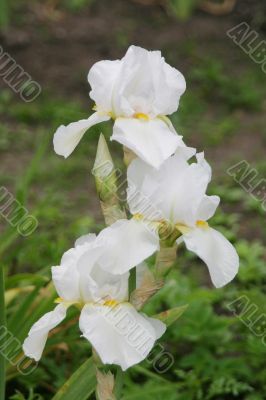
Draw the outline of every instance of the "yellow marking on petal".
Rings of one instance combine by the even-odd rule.
[[[198,220],[196,223],[197,227],[204,229],[210,228],[209,227],[209,226],[207,222],[202,220]]]
[[[111,117],[111,119],[115,120],[116,118],[115,114],[111,111],[106,114]]]
[[[108,111],[99,110],[96,104],[92,107],[92,110],[96,112],[100,115],[104,116],[106,115],[113,119],[114,121],[116,118],[115,114],[111,111],[107,112]]]
[[[135,118],[140,119],[147,121],[149,121],[149,119],[150,119],[148,115],[143,113],[136,113],[132,116]]]
[[[170,129],[172,126],[172,124],[169,118],[165,116],[161,115],[160,114],[157,118],[161,120],[165,123],[166,123],[166,124]]]
[[[137,213],[133,215],[133,219],[139,221],[144,219],[144,216],[142,214],[138,213]]]
[[[113,299],[109,299],[111,300],[106,300],[103,305],[105,306],[114,307],[118,305],[119,303],[119,302]]]
[[[67,301],[59,297],[55,299],[54,302],[54,303],[59,304],[63,304],[67,307],[68,307],[75,304],[79,304],[79,302],[75,301]]]
[[[59,297],[55,299],[54,302],[55,303],[59,304],[64,302],[65,301],[61,298]]]

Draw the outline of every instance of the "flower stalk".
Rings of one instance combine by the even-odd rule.
[[[99,138],[95,161],[93,169],[93,173],[95,177],[96,187],[103,215],[106,225],[111,225],[116,221],[122,218],[126,218],[126,213],[122,209],[118,197],[117,178],[114,164],[107,144],[103,134],[101,134]],[[116,374],[115,379],[111,372],[105,373],[104,370],[104,366],[101,362],[94,348],[93,350],[93,355],[96,371],[97,384],[96,393],[97,400],[119,400],[121,397],[124,379],[124,374],[120,366],[116,366]],[[129,293],[135,290],[136,282],[136,271],[130,274],[129,282],[129,286],[132,285],[132,289],[129,288]],[[110,382],[112,379],[112,385]]]
[[[124,382],[124,373],[121,368],[120,366],[117,366],[116,378],[115,383],[115,400],[120,400],[121,398],[122,391]]]
[[[155,269],[155,276],[157,280],[160,279],[164,279],[165,277],[168,273],[175,262],[176,258],[177,248],[177,244],[175,243],[171,246],[170,247],[166,245],[165,244],[165,243],[161,241],[160,246],[161,244],[160,249],[157,254],[156,256]]]
[[[165,278],[176,259],[177,243],[183,241],[188,249],[196,254],[206,263],[215,287],[221,287],[231,281],[238,271],[239,259],[235,249],[222,234],[210,227],[207,221],[213,216],[220,200],[218,196],[206,195],[207,186],[211,179],[211,169],[204,157],[204,153],[196,153],[196,149],[187,147],[167,117],[177,110],[180,97],[186,88],[185,79],[181,73],[168,65],[158,51],[152,52],[131,45],[122,60],[97,62],[90,70],[88,77],[91,88],[90,96],[95,102],[94,114],[87,118],[58,128],[54,136],[54,148],[57,154],[67,157],[72,153],[87,130],[96,124],[113,119],[114,123],[111,140],[115,140],[124,146],[124,162],[127,168],[127,206],[132,218],[128,219],[125,210],[121,207],[117,180],[118,176],[104,136],[100,135],[93,171],[106,227],[97,235],[91,233],[78,238],[72,248],[63,255],[60,265],[52,267],[52,279],[60,300],[54,309],[35,322],[23,344],[23,349],[26,355],[39,362],[49,333],[66,318],[68,307],[75,305],[80,309],[79,326],[83,337],[92,344],[94,364],[97,381],[96,400],[121,400],[123,385],[124,371],[142,361],[165,331],[167,326],[176,320],[185,311],[185,305],[159,314],[157,318],[150,317],[139,311],[143,306],[164,284]],[[132,326],[128,321],[134,321],[134,327],[142,327],[150,339],[139,347],[133,346],[128,334]],[[0,322],[5,325],[4,302],[4,277],[1,269],[0,284]],[[4,400],[5,361],[0,358],[0,400]],[[118,311],[129,318],[120,329],[114,321]],[[144,261],[157,252],[154,269],[149,271]],[[108,365],[117,364],[116,379]],[[196,162],[189,161],[195,154]]]

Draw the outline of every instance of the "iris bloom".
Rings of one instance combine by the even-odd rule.
[[[76,242],[75,246],[63,255],[60,266],[52,267],[52,278],[59,297],[57,301],[58,304],[53,311],[49,312],[33,325],[24,343],[23,348],[26,355],[38,361],[41,357],[50,330],[56,327],[66,316],[67,309],[73,305],[77,306],[81,311],[79,322],[80,329],[83,335],[93,346],[103,363],[120,365],[123,370],[143,360],[148,354],[156,341],[165,331],[165,325],[160,321],[149,317],[136,311],[134,307],[128,302],[128,273],[116,276],[101,269],[97,262],[103,250],[103,244],[93,235],[87,235]]]
[[[135,159],[128,168],[128,181],[129,185],[127,193],[129,208],[133,216],[132,220],[120,222],[120,226],[106,228],[113,231],[113,235],[109,239],[110,245],[106,239],[105,251],[101,259],[102,265],[111,269],[116,273],[124,273],[134,266],[130,255],[138,251],[139,246],[137,236],[142,235],[142,248],[148,248],[150,255],[158,249],[159,243],[159,232],[166,228],[165,233],[171,232],[172,237],[179,242],[183,239],[187,249],[198,255],[207,264],[213,284],[217,287],[221,287],[231,281],[237,273],[239,266],[239,258],[233,246],[221,233],[210,227],[207,221],[213,216],[220,201],[219,196],[206,196],[206,190],[211,178],[211,170],[202,153],[196,155],[197,162],[189,164],[183,154],[179,152],[165,161],[158,171],[139,159]],[[111,251],[117,242],[121,242],[121,251],[129,256],[121,262],[112,262]],[[123,231],[130,235],[130,244],[123,243]],[[130,246],[130,252],[126,249]]]
[[[130,46],[124,58],[113,61],[103,60],[93,65],[88,75],[88,80],[91,87],[90,96],[95,103],[95,113],[88,118],[58,128],[54,137],[54,149],[57,154],[67,157],[71,154],[87,130],[94,125],[112,118],[114,122],[113,133],[110,140],[115,140],[130,149],[138,156],[157,169],[165,159],[174,153],[178,146],[184,146],[182,139],[174,130],[170,122],[165,116],[173,113],[177,110],[180,97],[186,89],[185,79],[179,71],[167,64],[159,51],[148,51],[140,47]]]

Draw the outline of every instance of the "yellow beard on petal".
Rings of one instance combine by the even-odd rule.
[[[103,305],[105,306],[114,307],[118,305],[119,303],[119,302],[113,299],[111,299],[106,301],[105,301]]]
[[[145,217],[141,214],[139,213],[135,213],[137,214],[134,214],[132,218],[137,221],[143,220],[144,218]]]
[[[209,227],[208,222],[202,220],[198,220],[196,223],[197,227],[204,229],[210,228]]]
[[[67,301],[59,297],[57,298],[56,298],[54,302],[57,304],[63,304],[67,307],[74,305],[81,309],[86,305],[101,305],[111,307],[115,307],[121,303],[114,299],[109,299],[100,304],[96,303],[98,302],[88,301],[90,302]]]
[[[143,113],[136,113],[132,116],[135,118],[140,119],[147,121],[149,121],[149,119],[150,119],[148,115]]]
[[[75,305],[80,303],[77,301],[67,301],[59,297],[55,299],[54,302],[54,303],[59,304],[63,304],[68,307],[75,304]]]

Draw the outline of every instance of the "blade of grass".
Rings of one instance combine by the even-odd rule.
[[[42,137],[37,139],[36,149],[34,153],[34,157],[32,159],[23,176],[19,179],[18,184],[16,188],[16,197],[19,202],[23,204],[26,204],[28,196],[28,192],[29,186],[34,178],[36,171],[38,171],[39,167],[47,149],[48,145],[50,141],[50,136],[45,134],[44,133]]]
[[[95,390],[96,384],[95,369],[92,357],[85,362],[81,366],[65,383],[57,393],[51,400],[71,400],[75,399],[82,400],[87,400],[90,396]]]
[[[49,143],[50,139],[49,135],[44,135],[40,138],[38,138],[37,146],[33,157],[23,176],[19,178],[18,184],[16,187],[15,196],[17,201],[19,201],[25,207],[27,202],[29,191],[29,186],[34,178],[39,165],[41,161],[44,156]],[[19,233],[16,227],[11,227],[1,236],[0,251],[0,256],[16,241],[19,236]],[[1,13],[1,6],[0,8],[0,15]]]
[[[120,366],[118,366],[117,369],[115,383],[115,395],[117,400],[121,398],[121,393],[123,388],[124,380],[124,374]]]
[[[5,293],[4,274],[4,270],[2,266],[0,266],[0,325],[1,329],[6,327],[5,308],[5,297],[4,299]],[[4,355],[0,353],[0,400],[5,400],[5,367],[6,361]]]
[[[2,31],[6,29],[8,25],[9,19],[8,7],[7,0],[1,0],[0,5],[0,28]]]

